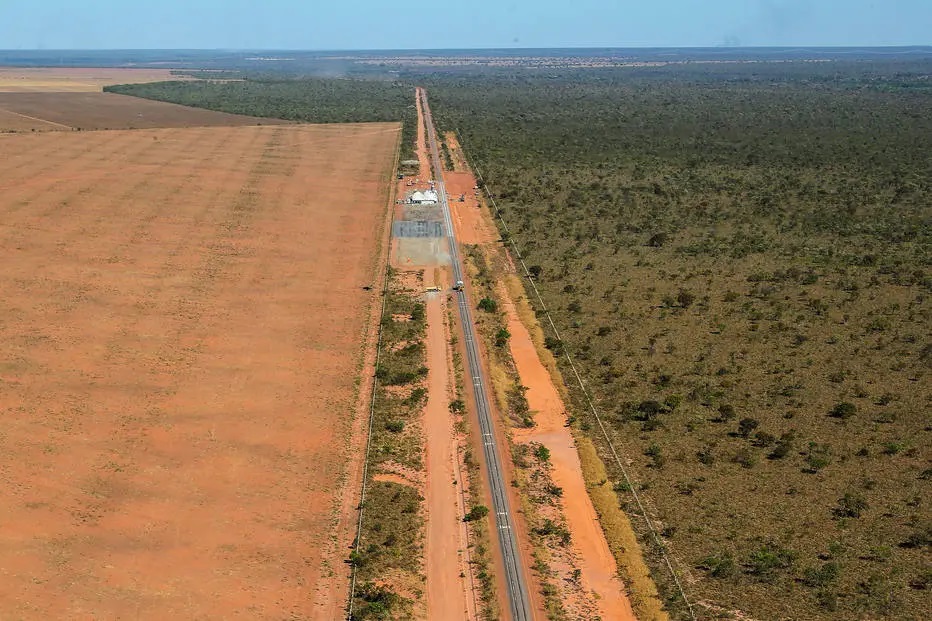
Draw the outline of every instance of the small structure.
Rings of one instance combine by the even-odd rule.
[[[409,197],[408,202],[412,204],[436,204],[439,202],[437,192],[433,190],[427,190],[425,191],[416,191]]]

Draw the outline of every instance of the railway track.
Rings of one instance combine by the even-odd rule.
[[[514,520],[512,515],[502,468],[499,449],[493,426],[486,379],[481,364],[469,299],[465,290],[457,290],[456,294],[467,356],[467,368],[470,378],[477,410],[485,460],[487,468],[498,540],[503,558],[509,607],[513,621],[529,621],[533,618],[527,586],[514,528]],[[417,92],[421,100],[436,189],[443,214],[446,233],[448,240],[453,273],[455,281],[465,281],[444,182],[435,128],[425,90],[420,87]]]

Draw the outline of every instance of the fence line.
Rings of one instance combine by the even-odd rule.
[[[377,371],[380,362],[383,330],[382,325],[385,313],[390,276],[391,237],[394,224],[394,199],[396,192],[393,187],[390,193],[389,210],[389,220],[387,226],[388,243],[385,247],[384,263],[381,267],[382,274],[381,307],[379,316],[374,367]],[[378,378],[374,372],[373,376],[369,408],[369,416],[366,441],[355,541],[354,552],[358,555],[360,550],[361,542],[361,532],[368,477],[369,461],[376,396],[378,385]],[[357,578],[357,567],[355,560],[352,564],[349,597],[347,608],[347,620],[351,621],[354,613],[355,593]],[[401,136],[399,135],[399,150],[396,150],[395,163],[391,177],[393,184],[398,168],[398,162],[400,158],[400,148]]]

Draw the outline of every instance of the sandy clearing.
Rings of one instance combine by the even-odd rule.
[[[40,92],[0,92],[0,113],[5,112],[0,118],[0,131],[16,131],[18,126],[3,124],[4,120],[9,120],[9,115],[20,115],[37,122],[36,130],[59,130],[141,129],[171,127],[237,126],[252,125],[271,125],[290,124],[286,121],[230,114],[110,93],[90,92],[58,93]],[[52,127],[41,125],[41,122],[50,123]]]
[[[75,68],[53,67],[24,68],[20,67],[0,67],[0,92],[100,92],[104,86],[118,84],[141,83],[176,80],[187,80],[192,78],[172,75],[170,69],[108,68]]]
[[[496,242],[499,238],[497,231],[488,218],[483,216],[481,204],[474,190],[475,182],[474,176],[468,172],[448,172],[443,175],[450,198],[451,211],[460,241],[465,244],[486,244]],[[461,203],[460,196],[464,199]]]
[[[444,141],[450,154],[453,165],[453,172],[469,172],[469,167],[465,160],[465,156],[459,143],[455,132],[446,132],[444,135]]]
[[[0,178],[6,185],[0,203],[0,239],[5,255],[0,270],[0,437],[0,568],[0,609],[15,618],[279,618],[290,616],[331,619],[314,607],[316,594],[345,579],[344,550],[330,551],[320,543],[333,538],[342,487],[367,313],[376,296],[360,288],[375,275],[378,239],[397,134],[361,125],[324,128],[309,126],[183,129],[88,133],[66,132],[1,136]]]
[[[500,285],[499,294],[507,320],[507,328],[511,334],[509,347],[523,385],[528,388],[526,395],[530,409],[534,414],[535,426],[530,429],[515,429],[514,440],[520,442],[538,442],[550,449],[553,483],[563,489],[562,507],[581,571],[581,582],[585,590],[596,594],[595,603],[602,619],[634,620],[634,614],[621,582],[617,576],[617,565],[601,529],[596,511],[587,492],[574,439],[566,424],[566,410],[548,372],[540,360],[527,329],[521,321],[506,289]]]

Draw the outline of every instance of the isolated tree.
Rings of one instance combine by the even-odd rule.
[[[497,311],[497,302],[490,298],[484,297],[486,298],[482,298],[478,304],[478,309],[488,312],[493,313]]]
[[[762,580],[769,581],[773,579],[777,571],[790,568],[796,557],[795,553],[777,544],[771,543],[762,546],[750,554],[746,564],[748,573]]]
[[[644,453],[644,454],[652,459],[652,463],[651,466],[658,469],[662,468],[665,462],[665,459],[663,455],[660,446],[655,443],[651,445]]]
[[[829,412],[829,416],[842,419],[848,419],[856,413],[857,409],[855,405],[849,402],[843,402],[835,405]]]
[[[718,409],[720,422],[726,422],[732,420],[736,417],[736,413],[735,409],[732,405],[728,404],[722,404]]]
[[[653,247],[659,247],[663,246],[666,242],[668,238],[667,234],[663,232],[658,232],[653,235],[648,241],[648,246]]]
[[[691,292],[684,289],[680,289],[677,295],[677,303],[683,308],[687,308],[692,305],[695,300],[695,295]]]
[[[833,510],[834,514],[839,517],[854,518],[859,518],[868,507],[866,500],[858,494],[846,493],[843,497],[838,500],[838,507]]]
[[[700,462],[705,465],[713,465],[715,458],[712,445],[707,445],[701,449],[697,453],[697,457]]]
[[[554,337],[549,336],[545,338],[545,347],[550,350],[556,355],[561,355],[564,350],[562,341]]]
[[[781,459],[787,456],[792,449],[795,438],[795,432],[789,431],[781,435],[776,445],[768,456],[769,459]]]
[[[472,507],[468,513],[464,517],[464,522],[469,522],[479,520],[487,516],[489,512],[488,506],[481,505],[477,505]]]
[[[640,414],[641,420],[651,420],[659,414],[664,411],[664,405],[655,400],[646,400],[637,405],[637,410]]]
[[[739,435],[744,438],[748,438],[753,431],[759,426],[759,422],[753,418],[747,417],[739,420],[738,431]]]

